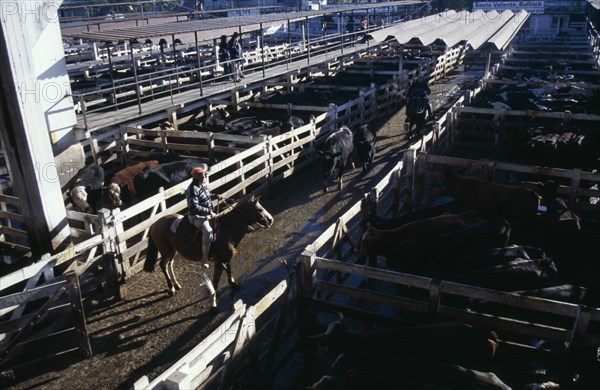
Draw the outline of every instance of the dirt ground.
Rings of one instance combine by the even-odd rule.
[[[248,304],[253,304],[287,274],[284,262],[293,265],[304,248],[339,217],[348,206],[353,204],[394,166],[406,142],[403,134],[404,110],[386,120],[372,125],[377,131],[378,139],[375,167],[367,174],[362,176],[359,169],[345,174],[345,190],[322,194],[320,160],[268,190],[260,201],[276,220],[270,230],[257,230],[246,235],[239,248],[237,258],[232,262],[234,277],[242,283],[242,289],[232,296],[224,276],[218,290],[219,306],[218,314],[210,314],[207,291],[198,286],[201,270],[197,263],[182,259],[175,262],[175,271],[184,288],[173,297],[168,296],[164,278],[158,267],[154,273],[140,273],[127,283],[128,298],[111,304],[99,304],[97,309],[89,315],[87,324],[93,353],[92,357],[84,360],[75,355],[17,376],[16,381],[2,383],[5,390],[40,389],[130,389],[139,378],[146,375],[151,381],[173,364],[202,340],[228,315],[232,302],[241,298]],[[449,93],[459,90],[459,85],[472,79],[457,75],[432,87],[431,101],[435,111],[441,111]]]

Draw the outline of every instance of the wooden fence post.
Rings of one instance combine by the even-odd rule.
[[[177,114],[177,107],[170,107],[166,109],[167,115],[167,116],[173,127],[176,131],[178,130],[178,126],[177,121],[178,121]]]
[[[66,275],[67,285],[66,291],[69,297],[72,315],[73,315],[73,321],[80,340],[80,347],[85,358],[88,358],[92,356],[92,351],[87,330],[85,316],[81,299],[81,292],[78,275],[74,272],[71,272]]]
[[[369,222],[371,223],[376,219],[378,210],[379,195],[379,190],[375,187],[370,190],[369,199]]]
[[[267,156],[264,165],[267,170],[267,174],[266,181],[271,183],[273,176],[273,169],[272,144],[272,136],[270,135],[266,136],[262,134],[263,144],[263,154]]]
[[[392,198],[391,209],[392,215],[396,216],[399,210],[400,198],[401,169],[397,169],[391,174],[390,178],[392,190]]]
[[[120,208],[116,208],[111,211],[110,220],[106,223],[107,229],[111,229],[113,231],[108,230],[106,234],[114,239],[114,249],[117,254],[114,260],[120,262],[120,266],[116,263],[116,268],[121,274],[121,279],[119,283],[120,286],[119,295],[127,296],[123,281],[127,279],[131,276],[133,276],[128,259],[124,259],[121,254],[126,250],[126,243],[121,243],[120,236],[124,231],[123,223],[119,216],[120,212]]]
[[[580,184],[582,173],[582,168],[574,168],[572,172],[572,177],[571,184],[569,190],[569,210],[576,210],[577,206],[577,199],[578,191]]]
[[[214,133],[212,132],[208,132],[207,135],[206,139],[207,143],[207,150],[209,162],[212,166],[216,161],[215,154],[215,150]]]
[[[417,207],[422,207],[424,203],[423,198],[426,194],[425,193],[425,180],[427,172],[426,171],[426,162],[427,152],[419,152],[417,158],[415,180],[415,199]]]
[[[406,168],[406,191],[405,198],[406,200],[404,204],[405,208],[410,208],[414,207],[415,203],[415,199],[414,198],[415,194],[414,183],[415,169],[416,153],[416,149],[410,147],[406,152],[404,159],[405,164]]]
[[[440,143],[439,139],[440,135],[440,126],[439,122],[435,122],[434,124],[432,141],[432,145],[431,150],[432,148],[432,153],[436,153],[439,149]]]
[[[306,334],[311,324],[314,322],[315,310],[312,299],[315,292],[316,274],[315,266],[316,258],[316,254],[312,248],[307,248],[302,253],[296,268],[296,285],[298,289],[297,297],[299,301],[297,302],[298,312],[299,328],[302,334]],[[306,351],[310,353],[315,348],[310,348]]]
[[[119,264],[120,262],[124,275],[126,271],[122,268],[124,262],[121,254],[123,249],[124,244],[118,244],[118,230],[113,223],[115,220],[112,213],[119,214],[119,209],[117,208],[112,211],[107,209],[102,209],[98,212],[101,218],[101,234],[103,238],[103,254],[107,255],[112,253],[112,259],[108,261],[109,265],[107,278],[108,282],[117,294],[117,299],[124,299],[127,295],[127,291],[125,285],[121,281],[125,280],[125,276],[119,277]],[[119,224],[121,231],[123,230],[122,224]]]
[[[569,345],[569,352],[572,354],[576,354],[581,350],[582,346],[581,338],[585,335],[588,329],[591,318],[591,313],[589,307],[579,304],[577,314],[571,335],[571,339]]]

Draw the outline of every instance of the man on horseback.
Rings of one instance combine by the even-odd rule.
[[[431,119],[433,116],[432,108],[427,95],[431,93],[430,89],[427,82],[423,76],[419,76],[411,85],[408,90],[408,105],[411,106],[414,104],[418,104],[422,99],[426,107],[427,114],[426,119]]]
[[[213,207],[212,200],[216,198],[219,200],[223,198],[219,195],[214,195],[209,192],[208,187],[208,171],[207,165],[203,164],[191,170],[192,181],[186,191],[186,195],[188,207],[188,218],[190,222],[202,232],[202,254],[201,265],[206,268],[209,268],[208,257],[210,246],[213,239],[213,231],[209,221],[217,216],[213,211]]]

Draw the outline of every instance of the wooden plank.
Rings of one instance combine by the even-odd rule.
[[[155,389],[162,388],[168,378],[178,370],[186,370],[187,375],[192,375],[192,369],[196,372],[196,376],[206,368],[206,364],[210,362],[232,342],[231,338],[232,334],[231,329],[240,319],[244,314],[246,310],[245,305],[238,305],[234,312],[221,325],[199,344],[173,365],[156,378],[150,383],[145,383],[138,380],[134,386],[135,389]]]
[[[537,338],[546,338],[563,342],[571,340],[571,330],[546,325],[529,321],[524,321],[496,315],[481,313],[464,309],[453,308],[442,305],[439,310],[440,317],[445,318],[464,321],[476,325],[484,326],[501,331],[508,331]]]
[[[19,239],[27,239],[29,235],[25,231],[6,226],[0,226],[0,234],[2,234],[10,236]],[[26,248],[23,245],[22,248]]]
[[[17,207],[20,207],[20,203],[21,203],[18,197],[4,194],[0,194],[0,202],[9,204],[13,205]]]
[[[578,305],[574,304],[556,301],[529,296],[505,292],[484,288],[444,281],[441,287],[442,293],[446,293],[479,300],[497,303],[520,308],[537,312],[542,312],[568,316],[574,319],[578,311]]]
[[[432,279],[393,271],[346,263],[319,257],[315,258],[317,269],[323,269],[351,274],[367,278],[375,279],[398,284],[401,284],[413,287],[427,290],[429,288]]]
[[[510,110],[506,110],[505,116],[518,116],[523,117],[529,121],[531,117],[538,118],[542,118],[563,119],[566,113],[562,112],[536,111]],[[457,106],[456,111],[459,114],[465,113],[478,114],[484,114],[493,115],[497,114],[497,109],[478,108],[463,106]],[[600,115],[584,114],[577,114],[569,113],[572,119],[586,121],[592,121],[596,122],[600,121]]]
[[[58,286],[51,286],[58,288],[46,289],[45,293],[49,293],[49,299],[38,309],[37,314],[29,323],[20,330],[18,334],[11,339],[8,345],[0,354],[0,361],[6,361],[14,352],[15,348],[21,340],[25,338],[29,333],[36,326],[58,299],[67,289],[67,282],[63,280]],[[4,298],[0,302],[4,303]],[[41,290],[35,289],[39,292]],[[27,293],[26,291],[23,295]]]
[[[27,302],[43,298],[50,297],[62,288],[66,289],[64,287],[66,283],[64,279],[63,280],[59,280],[22,292],[0,297],[0,309],[2,309],[23,304]]]
[[[81,290],[79,284],[79,279],[78,274],[72,272],[66,276],[67,280],[67,292],[70,302],[70,306],[74,324],[80,341],[79,343],[84,357],[88,358],[92,356],[92,351],[87,330],[85,314],[81,298]]]
[[[419,314],[428,314],[428,302],[386,294],[371,291],[352,288],[335,283],[321,281],[317,281],[315,286],[317,291],[322,291],[338,295],[344,296],[361,301],[378,304],[390,305]]]

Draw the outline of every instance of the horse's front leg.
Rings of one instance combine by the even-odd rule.
[[[174,295],[176,290],[173,282],[171,278],[172,266],[170,263],[173,261],[173,257],[170,258],[161,260],[160,266],[162,271],[165,276],[167,282],[168,292],[170,296]]]
[[[215,271],[213,281],[214,282],[218,284],[222,274],[222,271],[225,270],[227,275],[228,284],[232,289],[236,290],[240,288],[240,286],[233,277],[231,268],[231,264],[229,261],[224,263],[219,262],[215,268]]]
[[[210,296],[211,302],[211,307],[212,309],[216,309],[217,305],[216,296],[216,290],[213,284],[208,277],[205,272],[202,272],[201,277],[202,281],[201,279],[200,287],[205,286]]]
[[[167,267],[167,271],[170,275],[170,279],[171,279],[173,284],[172,287],[176,290],[180,290],[183,288],[182,287],[176,278],[176,276],[174,270],[174,257],[168,262]]]

